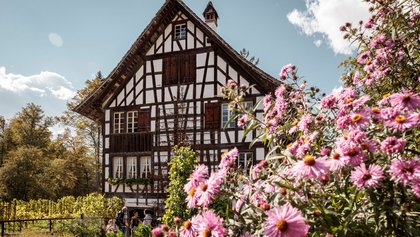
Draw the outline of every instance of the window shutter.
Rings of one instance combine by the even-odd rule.
[[[139,111],[138,118],[138,130],[142,132],[146,132],[150,131],[151,121],[150,111]]]
[[[175,57],[168,57],[163,59],[163,84],[166,85],[170,85],[177,84],[178,77],[177,68],[177,58]]]
[[[220,104],[218,103],[209,103],[205,104],[205,128],[208,129],[219,129],[220,127]]]

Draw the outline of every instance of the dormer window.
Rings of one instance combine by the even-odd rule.
[[[186,24],[177,24],[179,25],[175,25],[175,34],[174,36],[175,40],[179,40],[186,39],[187,33],[187,29]]]

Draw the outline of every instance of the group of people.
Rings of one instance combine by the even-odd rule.
[[[145,225],[152,226],[153,217],[152,216],[147,210],[144,210],[144,217],[145,218],[141,219],[137,210],[134,211],[132,217],[130,217],[128,210],[128,209],[125,205],[116,215],[115,220],[115,224],[113,219],[109,220],[105,230],[108,234],[110,232],[115,233],[119,231],[120,229],[123,233],[125,237],[129,237],[133,236],[133,230],[136,230],[140,224]]]

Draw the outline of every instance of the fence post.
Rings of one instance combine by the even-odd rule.
[[[1,237],[4,237],[5,232],[4,234],[5,230],[5,223],[3,220],[1,223]]]
[[[52,219],[49,219],[49,231],[52,232]]]

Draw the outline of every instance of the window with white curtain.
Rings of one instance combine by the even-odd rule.
[[[143,178],[147,178],[151,176],[151,157],[149,156],[144,156],[140,157],[140,177]]]
[[[130,133],[138,132],[138,111],[131,111],[127,112],[127,132]]]
[[[127,157],[127,178],[137,178],[137,157]]]
[[[122,178],[123,176],[123,157],[113,157],[113,177],[116,178]]]

